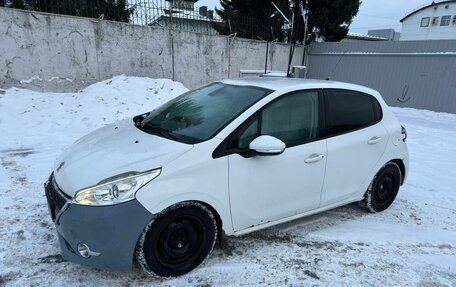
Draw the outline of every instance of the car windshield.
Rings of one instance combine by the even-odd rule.
[[[174,140],[186,143],[193,144],[205,141],[214,136],[239,115],[261,99],[272,92],[271,90],[252,86],[240,86],[221,83],[214,83],[186,93],[176,98],[145,115],[135,118],[135,123],[141,130]]]

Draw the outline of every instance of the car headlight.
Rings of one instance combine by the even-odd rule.
[[[102,206],[118,204],[134,199],[137,191],[146,184],[155,178],[161,173],[161,169],[157,169],[139,174],[119,176],[115,178],[106,180],[104,183],[78,191],[75,195],[72,202],[79,205],[96,206]]]

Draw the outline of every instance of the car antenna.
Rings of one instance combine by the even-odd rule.
[[[294,22],[294,11],[292,17],[292,21],[285,15],[273,1],[270,1],[269,18],[269,24],[271,31],[271,35],[273,31],[271,24],[271,18],[275,16],[277,13],[287,22],[290,27],[290,51],[288,64],[287,69],[287,77],[291,76],[290,72],[290,68],[293,57],[295,45],[293,44],[294,32],[293,26]],[[267,43],[266,65],[265,66],[265,75],[267,72],[267,62],[268,56],[269,40]],[[272,9],[273,7],[276,11],[272,14]]]
[[[348,52],[343,52],[338,61],[331,72],[326,79],[327,81],[331,80],[332,76],[340,63],[342,59],[346,54]]]
[[[269,14],[270,16],[268,20],[268,24],[270,31],[266,38],[267,38],[266,56],[265,63],[265,69],[264,73],[266,76],[267,72],[268,61],[269,51],[269,43],[271,39],[272,37],[273,39],[273,32],[271,24],[271,19],[274,15],[275,14],[271,15],[272,9],[272,0],[270,2],[269,10]]]

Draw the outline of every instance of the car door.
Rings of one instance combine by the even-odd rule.
[[[325,170],[326,154],[326,144],[324,140],[318,140],[318,130],[320,118],[318,91],[299,91],[281,97],[266,106],[247,121],[235,134],[230,142],[229,167],[229,182],[230,202],[233,225],[236,231],[264,223],[284,218],[317,208],[320,204],[321,192]],[[260,135],[270,135],[283,141],[286,145],[285,151],[281,155],[269,156],[255,155],[248,147],[250,142]]]
[[[388,132],[380,122],[382,117],[380,104],[373,96],[354,91],[329,89],[324,91],[325,112],[326,116],[326,125],[321,135],[327,137],[328,154],[324,186],[323,187],[321,205],[326,206],[349,199],[359,193],[361,186],[378,162],[386,149],[388,138]]]

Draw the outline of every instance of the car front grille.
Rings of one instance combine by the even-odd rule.
[[[49,208],[51,215],[52,221],[55,222],[57,216],[64,206],[65,204],[69,199],[64,193],[60,190],[55,181],[54,174],[51,174],[51,175],[48,181],[45,185],[45,192]]]

